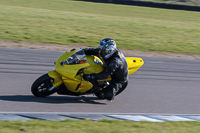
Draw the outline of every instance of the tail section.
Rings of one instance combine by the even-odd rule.
[[[139,69],[144,63],[143,59],[142,58],[132,57],[126,57],[126,62],[127,60],[129,74],[127,75],[129,75],[133,73]]]

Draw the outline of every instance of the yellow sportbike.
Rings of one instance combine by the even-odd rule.
[[[45,97],[50,95],[56,92],[59,94],[64,95],[71,95],[76,96],[90,94],[94,94],[98,97],[100,98],[99,94],[102,90],[108,86],[111,79],[110,77],[107,79],[88,82],[83,79],[83,75],[86,74],[99,73],[103,71],[104,69],[104,64],[102,60],[96,56],[86,55],[85,54],[83,49],[77,49],[79,50],[74,50],[70,52],[67,52],[63,54],[54,62],[55,66],[55,70],[49,72],[36,79],[31,88],[32,94],[37,97]],[[144,64],[143,59],[134,57],[126,57],[126,59],[128,66],[128,71],[129,75],[135,72],[136,71]],[[117,94],[121,93],[123,91],[123,87],[121,90],[119,90]]]

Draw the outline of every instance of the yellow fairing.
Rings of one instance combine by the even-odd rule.
[[[82,77],[78,76],[75,76],[77,77],[73,80],[70,79],[66,77],[63,77],[63,79],[64,83],[68,90],[70,90],[72,92],[81,92],[79,93],[85,92],[91,89],[93,86],[90,82],[84,81],[82,78],[82,82],[80,78]]]
[[[144,63],[143,59],[135,57],[126,57],[126,59],[127,61],[129,74],[128,75],[132,74],[133,73],[139,69]]]
[[[58,58],[56,62],[55,68],[57,72],[61,74],[62,76],[67,77],[70,79],[74,79],[74,78],[78,71],[79,70],[82,68],[88,67],[90,65],[87,63],[79,64],[69,65],[65,65],[61,66],[60,63],[60,61],[64,61],[73,53],[75,52],[68,52],[66,53],[65,53]]]
[[[88,66],[86,70],[85,68],[84,71],[85,74],[98,73],[102,72],[104,68],[103,69],[102,62],[101,61],[98,57],[94,56],[95,57],[91,56],[86,56],[88,64],[89,64],[89,68]],[[100,61],[101,63],[101,64],[98,64],[94,62],[94,59],[96,59]]]
[[[58,77],[59,74],[60,76],[61,75],[59,79],[58,79],[55,81],[61,80],[59,83],[62,81],[68,90],[72,92],[81,92],[79,93],[85,92],[91,89],[94,86],[89,82],[85,81],[82,77],[83,76],[77,75],[77,73],[80,69],[84,69],[83,70],[85,74],[97,73],[102,71],[103,69],[102,65],[100,64],[95,64],[94,61],[94,57],[90,56],[86,56],[87,62],[87,63],[80,64],[66,65],[60,65],[60,61],[65,61],[73,52],[68,52],[66,53],[65,53],[58,58],[55,64],[55,67],[56,71],[58,75],[57,75],[54,72],[54,77]],[[55,86],[53,83],[53,85],[55,88],[57,84],[58,86],[58,83],[55,83]],[[53,78],[52,75],[51,77]]]
[[[54,70],[53,71],[49,71],[48,73],[49,77],[53,78],[54,80],[53,86],[56,87],[60,86],[63,82],[60,75]]]

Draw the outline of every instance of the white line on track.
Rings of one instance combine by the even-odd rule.
[[[168,116],[171,115],[175,116],[173,115],[189,116],[200,116],[200,114],[172,114],[156,113],[114,113],[98,112],[0,112],[0,114],[65,114],[63,115],[72,114],[89,114],[104,115],[164,115]]]

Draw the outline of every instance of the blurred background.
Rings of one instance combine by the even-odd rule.
[[[191,54],[200,54],[200,44],[199,46],[200,38],[200,16],[199,12],[179,10],[175,10],[138,6],[122,5],[118,4],[90,2],[71,0],[16,0],[0,0],[0,46],[7,47],[14,42],[14,45],[21,44],[30,44],[29,47],[34,48],[34,43],[44,47],[48,44],[57,44],[71,46],[82,46],[97,47],[100,40],[107,37],[113,38],[116,41],[118,48],[122,49],[142,51],[150,52],[154,51],[159,52],[180,53]]]

